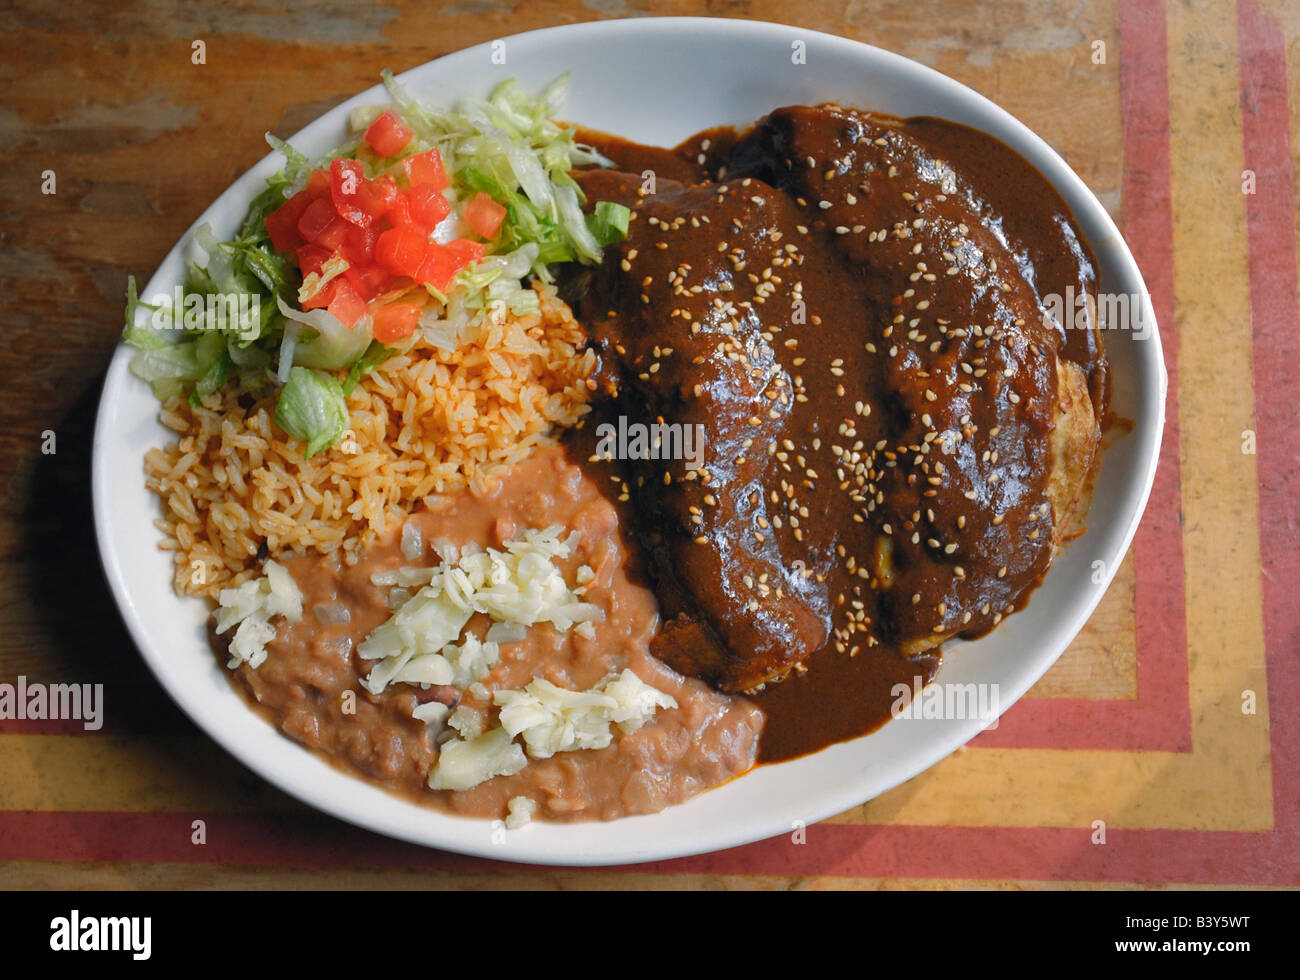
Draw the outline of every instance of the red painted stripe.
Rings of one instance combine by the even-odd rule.
[[[1300,597],[1294,586],[1296,557],[1300,550],[1300,438],[1294,398],[1300,381],[1300,299],[1297,286],[1296,197],[1291,148],[1285,40],[1278,24],[1250,0],[1239,0],[1237,9],[1244,166],[1256,173],[1256,194],[1245,196],[1248,237],[1259,506],[1262,589],[1275,814],[1279,824],[1300,824]]]
[[[1186,680],[1177,673],[1155,676],[1148,662],[1146,671],[1139,647],[1138,672],[1139,699],[1100,701],[1079,699],[1023,698],[1000,718],[998,726],[980,733],[967,744],[973,748],[995,748],[1190,752],[1191,742],[1186,696]]]
[[[1178,358],[1179,334],[1175,318],[1173,217],[1165,13],[1162,1],[1120,4],[1121,90],[1126,161],[1124,185],[1125,236],[1148,285],[1160,330],[1168,378],[1166,421],[1157,472],[1144,519],[1137,532],[1134,546],[1136,567],[1135,609],[1139,696],[1144,703],[1151,694],[1151,715],[1162,718],[1182,751],[1188,750],[1191,726],[1186,657],[1187,647],[1180,469],[1181,441]],[[1146,747],[1123,741],[1124,748]]]
[[[730,851],[641,868],[647,870],[707,873],[750,873],[868,877],[951,878],[1108,882],[1292,885],[1300,884],[1300,837],[1293,828],[1273,833],[1108,829],[1105,844],[1091,843],[1092,829],[1031,828],[859,827],[848,825],[820,825],[808,829],[806,844],[794,844],[788,836]]]
[[[1180,467],[1181,444],[1178,405],[1178,331],[1174,313],[1174,250],[1165,10],[1160,0],[1120,4],[1120,80],[1125,152],[1123,192],[1125,237],[1146,281],[1157,317],[1169,379],[1165,430],[1153,489],[1134,542],[1136,635],[1138,698],[1134,701],[1094,701],[1079,699],[1024,699],[1009,711],[996,728],[983,733],[970,743],[975,747],[1144,750],[1186,752],[1191,750]]]
[[[948,828],[944,827],[820,825],[808,829],[802,845],[785,836],[713,854],[632,866],[640,872],[1101,881],[1157,884],[1174,882],[1275,885],[1300,884],[1300,838],[1295,823],[1274,833],[1108,829],[1105,844],[1092,844],[1093,828]],[[0,860],[144,863],[203,863],[306,870],[341,868],[465,871],[504,869],[504,863],[456,855],[390,840],[312,813],[264,814],[177,813],[0,813]],[[206,842],[200,846],[192,842],[194,820],[204,820]]]
[[[292,812],[284,814],[228,814],[208,812],[137,813],[121,812],[52,812],[14,811],[0,813],[0,860],[81,862],[180,863],[211,863],[306,869],[339,867],[456,869],[494,864],[399,842],[360,830],[314,812]],[[195,821],[203,821],[204,844],[194,844]]]

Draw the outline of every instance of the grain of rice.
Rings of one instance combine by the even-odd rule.
[[[359,383],[348,400],[351,435],[311,460],[303,459],[304,444],[286,436],[273,422],[274,395],[258,400],[228,388],[212,394],[193,408],[182,395],[169,399],[158,414],[162,424],[179,435],[177,441],[145,454],[146,485],[163,500],[164,517],[154,522],[163,535],[162,548],[175,552],[174,588],[180,593],[210,597],[259,573],[258,548],[271,553],[337,552],[349,564],[377,537],[422,503],[467,485],[484,492],[504,467],[522,460],[537,447],[552,442],[555,428],[575,425],[588,410],[586,380],[597,366],[594,352],[585,349],[584,332],[550,286],[537,286],[540,310],[475,331],[453,352],[420,341],[408,352],[390,358]]]

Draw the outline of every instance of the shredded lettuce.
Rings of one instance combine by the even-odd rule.
[[[369,318],[364,318],[350,329],[324,308],[301,312],[280,300],[280,310],[287,319],[307,326],[313,334],[298,337],[292,363],[330,370],[340,370],[348,367],[368,349],[372,338]]]
[[[603,201],[596,204],[591,215],[586,218],[589,229],[601,247],[617,242],[625,240],[629,232],[630,210],[624,205],[611,202]]]
[[[198,368],[202,372],[189,396],[189,400],[192,406],[197,406],[202,398],[220,388],[226,382],[232,362],[227,350],[226,340],[220,333],[210,332],[199,337],[195,344],[195,352]]]
[[[139,300],[134,276],[128,276],[127,297],[123,338],[130,345],[142,351],[158,350],[171,345],[178,339],[177,335],[140,325],[136,323],[138,309],[145,309],[155,312],[159,307]]]
[[[395,352],[391,349],[374,340],[362,356],[357,359],[352,365],[347,378],[342,385],[342,390],[345,397],[350,396],[362,377],[374,370],[381,363]]]
[[[276,423],[288,434],[307,443],[307,458],[331,446],[341,438],[347,429],[349,416],[343,391],[337,379],[331,375],[294,365],[280,395],[274,416]]]
[[[429,341],[452,350],[471,336],[483,318],[505,310],[517,315],[534,312],[540,304],[528,280],[554,281],[550,266],[568,262],[597,263],[605,247],[626,237],[630,212],[623,205],[599,201],[590,209],[570,171],[578,167],[611,163],[596,151],[575,141],[573,131],[554,122],[565,100],[568,78],[562,75],[533,97],[514,79],[503,81],[486,99],[466,99],[453,111],[420,104],[387,70],[382,78],[394,105],[415,135],[396,159],[380,160],[360,136],[384,106],[363,106],[350,114],[351,140],[316,161],[269,133],[265,139],[284,158],[281,168],[252,201],[235,237],[220,242],[206,224],[194,229],[193,240],[203,253],[202,261],[188,261],[180,293],[153,307],[139,299],[133,277],[128,282],[124,340],[137,350],[130,367],[162,399],[187,392],[192,405],[226,385],[261,394],[269,385],[280,389],[275,418],[285,431],[306,441],[309,456],[334,443],[347,427],[346,395],[395,350],[373,340],[368,313],[349,329],[324,308],[304,312],[300,305],[343,268],[329,259],[324,274],[305,285],[292,257],[275,252],[265,219],[305,186],[312,172],[336,158],[357,159],[371,179],[387,172],[403,183],[402,159],[437,148],[453,184],[445,194],[454,211],[433,237],[440,242],[472,234],[462,212],[466,202],[482,191],[505,208],[505,216],[486,257],[459,272],[444,293],[426,285],[426,310],[418,328]],[[223,307],[220,319],[209,300],[249,300],[258,299],[256,316],[250,303]],[[150,322],[161,313],[171,320],[169,330]],[[195,297],[205,301],[202,313],[189,310]],[[324,373],[346,371],[346,380]]]
[[[197,341],[188,341],[140,351],[130,361],[131,372],[144,381],[152,385],[164,380],[195,381],[204,374],[197,357]]]

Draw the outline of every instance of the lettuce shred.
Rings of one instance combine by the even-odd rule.
[[[552,265],[569,262],[598,263],[605,247],[626,237],[630,213],[624,205],[599,201],[590,208],[571,172],[578,167],[611,163],[592,148],[575,141],[573,130],[553,122],[564,102],[568,79],[562,75],[533,97],[513,78],[500,83],[487,98],[467,98],[454,110],[435,109],[416,100],[388,70],[381,75],[393,105],[415,135],[395,159],[379,160],[360,136],[384,107],[366,106],[352,112],[350,140],[316,161],[269,133],[265,139],[284,161],[251,204],[233,239],[220,242],[206,224],[195,229],[192,237],[204,259],[187,263],[184,281],[176,292],[151,304],[140,301],[133,276],[129,278],[123,339],[135,350],[130,369],[162,399],[187,392],[192,405],[228,385],[253,393],[279,388],[275,420],[290,435],[305,441],[310,456],[335,443],[347,426],[346,396],[395,349],[372,340],[369,314],[349,329],[324,310],[301,311],[302,278],[294,258],[274,250],[265,219],[305,186],[312,172],[338,158],[359,159],[369,178],[390,172],[401,182],[403,158],[437,148],[451,180],[453,237],[467,234],[460,208],[481,191],[505,208],[505,216],[483,259],[460,271],[445,291],[415,285],[427,304],[419,325],[426,338],[444,347],[458,346],[482,314],[502,307],[517,315],[536,311],[539,300],[527,280],[553,281]],[[243,300],[233,321],[213,314],[212,296]]]

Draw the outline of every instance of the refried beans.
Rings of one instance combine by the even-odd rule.
[[[716,693],[703,682],[677,674],[650,654],[648,645],[659,624],[654,593],[632,580],[615,510],[594,479],[569,460],[561,447],[546,447],[507,472],[494,489],[481,496],[465,489],[407,518],[418,526],[426,556],[412,561],[401,550],[401,528],[396,528],[351,568],[329,557],[310,556],[282,560],[303,592],[303,617],[295,624],[282,626],[258,669],[243,664],[233,672],[238,687],[287,736],[391,790],[446,811],[474,817],[502,818],[511,799],[522,795],[538,803],[538,817],[551,820],[611,819],[659,810],[684,801],[753,767],[764,717],[748,700]],[[520,773],[491,779],[463,792],[428,790],[427,777],[437,757],[436,730],[411,716],[417,702],[454,696],[451,690],[396,684],[374,697],[359,684],[376,661],[360,659],[355,648],[392,613],[388,586],[374,585],[371,576],[405,566],[438,563],[429,546],[440,542],[498,548],[525,528],[557,525],[578,533],[573,553],[559,564],[569,582],[582,564],[595,571],[583,597],[605,611],[591,638],[543,624],[530,627],[524,641],[501,644],[500,661],[482,682],[487,691],[521,689],[538,676],[568,689],[587,690],[609,675],[630,667],[644,682],[674,697],[678,707],[660,710],[644,726],[603,749],[559,753],[548,759],[532,759]],[[458,704],[487,712],[492,699],[471,686]],[[316,610],[336,609],[341,602],[351,614],[348,623],[322,622]],[[490,625],[486,616],[475,615],[467,629],[482,638]]]

